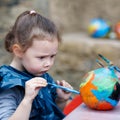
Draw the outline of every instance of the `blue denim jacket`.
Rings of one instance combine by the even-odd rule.
[[[55,99],[57,95],[56,90],[57,89],[53,87],[48,85],[48,86],[41,89],[36,97],[33,102],[30,118],[30,120],[62,120],[65,116],[62,112],[57,106],[55,102]],[[26,72],[22,72],[17,70],[14,68],[10,66],[9,66],[4,65],[0,67],[0,91],[8,90],[13,88],[18,87],[17,91],[18,90],[20,90],[21,94],[23,94],[24,93],[25,83],[28,80],[34,77],[34,76]],[[46,73],[39,77],[41,77],[45,78],[48,82],[53,83],[54,83],[54,81],[51,76],[47,73]],[[19,89],[19,87],[23,88],[21,89]],[[24,95],[21,96],[24,97]],[[1,112],[2,114],[2,111]]]

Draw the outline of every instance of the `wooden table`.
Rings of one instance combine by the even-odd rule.
[[[90,109],[83,103],[74,110],[63,119],[64,120],[120,120],[120,101],[119,103],[113,110],[105,111],[99,111]]]

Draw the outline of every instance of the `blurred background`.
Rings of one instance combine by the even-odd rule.
[[[13,24],[20,13],[26,10],[30,10],[34,9],[35,10],[46,17],[47,17],[54,21],[60,31],[63,41],[60,47],[59,53],[56,59],[55,65],[53,67],[50,72],[55,80],[60,80],[64,79],[73,85],[74,89],[79,89],[79,85],[82,81],[83,76],[88,72],[99,67],[96,62],[96,58],[97,58],[99,53],[111,60],[115,65],[120,66],[120,41],[115,31],[116,24],[120,22],[120,0],[0,0],[0,57],[1,55],[0,61],[0,65],[5,64],[10,64],[11,56],[4,49],[4,39],[5,35]],[[106,29],[103,29],[105,25],[102,26],[98,32],[99,26],[95,24],[90,22],[91,20],[95,19],[99,20],[99,17],[106,21],[107,26],[107,33],[105,33]],[[118,24],[118,35],[119,37],[120,28]],[[105,35],[99,37],[104,31]],[[93,35],[98,35],[97,37]]]

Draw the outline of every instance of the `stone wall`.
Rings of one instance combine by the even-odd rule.
[[[0,21],[0,30],[2,33],[1,29],[2,27],[1,26],[4,25],[4,29],[9,27],[9,26],[19,14],[25,10],[31,9],[35,9],[36,10],[45,16],[50,17],[59,27],[63,32],[77,32],[86,31],[89,23],[92,18],[101,17],[109,21],[113,27],[119,20],[120,22],[120,1],[118,0],[75,0],[50,0],[52,1],[46,0],[31,0],[33,1],[27,0],[0,0],[0,14],[1,16]]]
[[[98,17],[101,17],[109,21],[113,26],[119,21],[120,21],[120,1],[118,0],[53,0],[50,2],[51,6],[50,4],[51,15],[53,19],[59,26],[62,30],[64,32],[70,32],[86,31],[86,30],[91,19]]]
[[[13,24],[15,21],[18,15],[24,11],[29,10],[35,10],[41,14],[47,17],[49,17],[49,1],[47,0],[0,0],[0,17],[1,15],[0,20],[0,39],[4,38],[5,33],[6,33]]]

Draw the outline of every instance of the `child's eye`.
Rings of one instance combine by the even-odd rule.
[[[57,55],[52,55],[51,58],[53,58]]]
[[[46,57],[42,56],[37,58],[41,59],[44,59]]]

